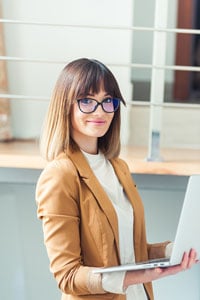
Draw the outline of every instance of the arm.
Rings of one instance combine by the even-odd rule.
[[[43,221],[44,240],[50,262],[50,268],[55,277],[62,292],[77,295],[102,293],[106,292],[102,288],[100,275],[96,276],[91,273],[92,267],[83,266],[81,254],[80,230],[79,226],[80,222],[79,199],[78,190],[79,192],[79,180],[75,170],[70,162],[66,161],[64,166],[60,162],[52,163],[41,175],[37,185],[36,194],[36,198],[38,206],[38,217]]]
[[[159,258],[163,258],[168,256],[169,255],[168,252],[169,252],[168,249],[171,244],[171,242],[170,241],[166,241],[166,242],[150,244],[147,245],[148,251],[148,255],[149,259]]]

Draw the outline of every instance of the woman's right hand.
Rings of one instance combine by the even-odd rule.
[[[170,275],[174,275],[178,273],[186,270],[191,268],[192,266],[198,262],[197,258],[197,254],[195,250],[191,249],[189,253],[184,253],[182,261],[179,265],[163,268],[157,268],[141,270],[133,271],[127,271],[125,276],[124,283],[124,289],[128,289],[128,286],[141,283],[145,283],[153,281]]]

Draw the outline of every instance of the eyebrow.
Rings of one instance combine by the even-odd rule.
[[[88,93],[87,96],[92,97],[94,97],[95,94]],[[112,96],[108,93],[107,93],[103,95],[103,97]]]

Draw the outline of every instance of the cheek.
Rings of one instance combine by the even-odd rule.
[[[80,111],[76,105],[74,105],[71,112],[71,121],[72,129],[79,129],[79,127],[83,126],[81,125],[83,122],[83,117],[84,117],[82,113]]]

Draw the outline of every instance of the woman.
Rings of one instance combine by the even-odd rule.
[[[120,150],[120,106],[125,104],[117,82],[110,70],[102,62],[83,58],[71,62],[64,68],[59,77],[52,96],[44,128],[41,143],[41,149],[43,154],[49,162],[38,181],[36,192],[36,198],[38,206],[38,217],[43,221],[44,239],[50,261],[50,268],[55,277],[62,292],[62,300],[73,299],[131,299],[142,300],[153,299],[153,295],[151,281],[176,273],[191,267],[195,262],[196,254],[194,250],[184,254],[182,262],[179,266],[163,269],[159,268],[148,270],[121,272],[100,275],[92,272],[96,267],[111,266],[154,258],[163,257],[170,245],[168,242],[157,244],[148,244],[146,240],[143,205],[126,163],[118,158]]]

